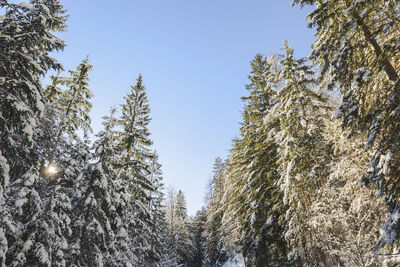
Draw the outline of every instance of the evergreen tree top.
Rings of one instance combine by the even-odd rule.
[[[185,219],[187,216],[186,199],[182,191],[180,190],[179,190],[176,196],[176,204],[175,213],[178,218]]]

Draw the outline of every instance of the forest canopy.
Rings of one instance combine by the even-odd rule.
[[[118,107],[114,107],[103,119],[103,128],[92,137],[90,73],[93,67],[87,57],[74,69],[66,71],[52,55],[63,50],[66,43],[56,35],[67,27],[67,14],[59,0],[32,0],[28,3],[0,0],[0,136],[0,266],[227,266],[231,264],[239,266],[395,266],[399,265],[400,202],[399,198],[400,158],[400,4],[394,0],[293,0],[294,9],[309,5],[308,26],[316,30],[311,54],[305,58],[296,58],[290,44],[284,40],[280,53],[266,56],[259,53],[251,60],[240,125],[240,136],[234,140],[227,159],[215,158],[204,207],[193,217],[187,215],[186,197],[182,191],[171,187],[165,190],[159,158],[150,135],[150,105],[144,78],[139,74]],[[50,78],[48,85],[43,82],[45,76]]]

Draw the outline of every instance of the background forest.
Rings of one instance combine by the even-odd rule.
[[[187,215],[185,195],[172,187],[164,191],[161,168],[148,130],[150,106],[141,74],[117,108],[112,108],[109,115],[103,118],[103,129],[91,140],[91,120],[88,114],[92,107],[89,75],[92,68],[87,57],[75,69],[64,73],[62,65],[50,53],[63,50],[65,43],[54,34],[65,29],[67,14],[58,0],[31,0],[29,4],[0,0],[0,177],[0,266],[222,266],[235,265],[258,266],[398,266],[399,260],[400,204],[399,200],[400,150],[400,31],[399,0],[293,0],[293,6],[310,6],[314,9],[308,16],[309,26],[316,30],[312,53],[308,58],[296,58],[288,42],[283,42],[282,52],[268,57],[258,54],[252,60],[240,127],[240,137],[235,139],[227,159],[215,159],[205,206],[192,219]],[[47,85],[41,84],[50,71],[55,71]]]

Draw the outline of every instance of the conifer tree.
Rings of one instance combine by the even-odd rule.
[[[131,196],[131,205],[135,213],[130,215],[123,220],[129,230],[129,234],[132,238],[132,245],[135,254],[139,262],[143,262],[147,259],[152,258],[151,244],[148,238],[151,230],[151,211],[148,209],[151,201],[151,193],[155,192],[155,187],[151,180],[151,162],[155,156],[150,147],[152,143],[148,126],[151,120],[149,116],[150,110],[146,92],[146,88],[143,84],[143,80],[141,75],[139,75],[135,86],[131,86],[131,92],[124,97],[125,103],[121,105],[122,114],[118,122],[121,130],[117,132],[117,142],[120,152],[119,159],[114,168],[121,170],[121,178],[124,179]]]
[[[175,241],[176,249],[179,259],[178,263],[183,265],[189,262],[191,258],[192,244],[192,239],[191,234],[189,231],[189,219],[187,214],[186,205],[186,200],[183,193],[180,189],[176,196],[176,200],[174,212],[175,212],[175,220],[176,218],[175,225],[176,237]]]
[[[243,98],[246,102],[243,114],[243,120],[241,130],[241,139],[235,140],[228,162],[226,184],[226,192],[223,200],[225,213],[223,219],[223,228],[226,233],[226,244],[231,254],[242,253],[249,265],[263,266],[265,265],[284,264],[286,256],[286,247],[282,232],[283,220],[279,219],[283,208],[281,204],[281,194],[276,185],[278,179],[276,150],[277,145],[274,136],[279,130],[279,124],[273,113],[268,120],[265,119],[275,105],[276,88],[280,86],[280,66],[276,56],[268,58],[257,56],[252,62],[252,74],[249,78],[250,84],[246,87],[249,91],[249,97]]]
[[[119,123],[123,129],[119,134],[120,145],[124,151],[122,158],[123,162],[126,163],[123,167],[127,169],[131,169],[136,176],[137,180],[145,185],[146,178],[144,174],[149,173],[149,160],[153,159],[154,155],[150,148],[152,142],[150,139],[150,133],[148,129],[148,125],[151,120],[149,116],[150,110],[149,104],[146,93],[146,88],[143,84],[143,79],[141,75],[139,75],[135,86],[131,86],[131,92],[124,97],[125,103],[121,105],[122,113]],[[130,162],[132,159],[138,162],[135,164]],[[136,170],[135,165],[137,165]]]
[[[258,53],[250,63],[251,69],[252,67],[251,73],[248,77],[250,83],[246,85],[249,95],[241,98],[245,104],[243,118],[244,116],[244,122],[255,126],[260,123],[271,105],[274,101],[275,90],[274,86],[271,86],[271,74],[279,69],[276,61],[274,57],[266,57]]]
[[[286,54],[282,62],[283,69],[281,76],[285,84],[279,89],[277,97],[279,110],[278,117],[281,129],[277,136],[278,146],[278,160],[280,176],[279,184],[283,193],[283,199],[288,208],[286,212],[287,227],[286,238],[291,250],[290,259],[303,264],[315,264],[324,260],[325,255],[313,242],[315,229],[305,227],[311,204],[319,196],[314,193],[324,183],[327,176],[327,166],[330,162],[330,150],[325,141],[323,133],[327,118],[327,112],[330,108],[324,95],[317,93],[314,88],[315,84],[313,74],[312,67],[306,63],[305,59],[296,60],[293,55],[293,50],[285,41],[284,48]]]
[[[90,100],[94,96],[88,86],[89,79],[88,74],[92,67],[88,62],[88,57],[77,66],[76,71],[69,70],[69,77],[51,76],[52,84],[48,86],[45,91],[45,95],[50,107],[55,110],[55,116],[59,119],[60,133],[58,133],[58,137],[63,134],[70,138],[70,140],[76,141],[78,138],[78,131],[81,130],[86,138],[92,131],[91,126],[90,127],[91,121],[89,114],[92,107]]]
[[[124,198],[121,195],[120,189],[118,185],[122,186],[118,176],[114,169],[114,165],[116,160],[115,154],[115,136],[113,129],[116,123],[114,116],[115,110],[112,110],[111,116],[104,117],[104,131],[99,132],[94,147],[94,157],[78,177],[77,182],[78,201],[73,212],[74,218],[74,237],[71,243],[72,253],[72,263],[76,265],[95,266],[100,266],[118,263],[123,264],[133,263],[133,259],[129,249],[129,237],[122,220],[123,212],[130,210],[124,210],[123,202]]]
[[[194,249],[192,253],[192,260],[191,260],[189,265],[195,267],[201,267],[203,266],[203,262],[205,262],[205,238],[204,233],[207,219],[207,215],[204,206],[201,210],[197,211],[197,212],[193,220],[191,230],[192,228],[193,234],[193,243]]]
[[[156,263],[160,262],[162,256],[163,250],[163,231],[165,231],[166,226],[165,217],[165,213],[163,209],[163,205],[164,195],[162,191],[163,189],[162,177],[161,164],[158,163],[158,156],[156,152],[154,152],[154,157],[151,162],[150,167],[150,181],[154,187],[154,192],[150,191],[149,211],[151,215],[150,223],[149,228],[149,236],[148,236],[150,247],[147,257],[145,261],[148,264]]]
[[[41,212],[30,220],[28,231],[41,233],[36,235],[35,242],[39,242],[43,254],[48,260],[51,265],[65,265],[69,258],[69,243],[72,233],[70,222],[71,222],[71,211],[75,196],[74,187],[75,180],[89,158],[89,149],[87,144],[78,137],[78,130],[70,126],[68,135],[64,126],[68,124],[68,113],[62,113],[63,105],[60,95],[49,95],[47,89],[44,94],[45,108],[42,117],[38,120],[39,124],[37,135],[37,149],[40,159],[40,175],[44,178],[39,186],[39,195],[41,198]],[[75,111],[80,109],[81,103],[70,103]],[[67,91],[58,91],[62,94],[66,94]],[[28,257],[34,259],[34,254]],[[48,172],[50,168],[53,168],[52,172]],[[68,137],[73,137],[73,139],[68,139]],[[87,73],[83,75],[87,77]],[[74,139],[74,143],[70,142]]]
[[[179,260],[176,243],[175,241],[176,237],[176,231],[175,226],[176,216],[175,218],[176,192],[173,187],[168,187],[167,194],[165,202],[165,219],[167,226],[165,230],[164,243],[165,241],[165,248],[163,252],[163,257],[161,260],[161,266],[177,266]]]
[[[35,0],[29,4],[23,3],[17,4],[1,1],[0,7],[4,9],[5,13],[0,22],[0,45],[1,49],[0,70],[1,115],[0,123],[2,131],[1,147],[3,156],[7,159],[7,163],[10,167],[10,183],[19,177],[27,169],[19,166],[24,162],[29,166],[34,158],[31,151],[36,133],[37,120],[42,113],[44,108],[40,78],[45,75],[48,70],[53,69],[57,70],[62,67],[56,60],[49,56],[50,52],[64,49],[64,42],[52,34],[53,31],[62,31],[65,26],[65,18],[63,9],[58,1],[43,1]]]
[[[44,1],[36,0],[29,3],[16,4],[1,0],[0,7],[5,12],[0,21],[0,146],[1,156],[0,171],[1,205],[0,231],[2,247],[0,251],[0,262],[13,265],[34,264],[49,264],[43,249],[45,245],[37,240],[38,229],[32,229],[32,222],[41,212],[41,198],[38,189],[43,182],[39,169],[39,160],[37,138],[37,128],[39,119],[44,110],[44,102],[42,98],[42,86],[39,79],[52,69],[57,70],[62,68],[56,60],[49,56],[50,52],[64,49],[64,43],[52,33],[65,28],[65,18],[63,8],[58,1]]]
[[[400,55],[397,44],[400,35],[398,15],[400,7],[398,1],[340,1],[326,0],[322,1],[308,0],[294,0],[293,4],[308,5],[314,5],[315,9],[309,16],[309,27],[315,27],[317,32],[312,54],[313,59],[321,62],[321,78],[327,84],[328,88],[340,87],[343,102],[339,108],[337,115],[343,119],[344,123],[354,129],[361,129],[369,133],[366,142],[366,150],[371,149],[375,152],[370,161],[368,170],[363,177],[363,183],[374,183],[379,191],[379,195],[384,196],[391,214],[384,226],[385,234],[382,244],[398,244],[399,222],[396,218],[400,211],[400,204],[398,200],[398,179],[400,154],[399,149],[400,131],[398,122],[400,118],[399,106],[400,100],[400,81],[398,72]]]
[[[167,224],[166,235],[165,239],[166,245],[166,249],[160,265],[167,266],[184,266],[192,260],[192,253],[194,248],[192,242],[193,238],[192,233],[189,232],[190,223],[186,209],[186,200],[181,189],[177,193],[173,187],[170,187],[167,193],[166,206],[166,215],[165,219]]]
[[[206,261],[207,265],[214,266],[220,266],[226,261],[227,257],[227,252],[225,251],[225,247],[223,243],[222,233],[223,233],[221,228],[222,224],[223,211],[222,209],[222,200],[224,192],[224,178],[225,165],[221,158],[217,157],[215,161],[213,167],[213,176],[209,186],[209,193],[207,209],[207,220],[204,234],[206,239],[205,240],[205,245]]]

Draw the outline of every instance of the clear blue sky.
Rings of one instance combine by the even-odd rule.
[[[164,181],[167,186],[171,184],[186,194],[189,214],[193,215],[202,205],[213,162],[217,156],[225,158],[232,143],[232,139],[238,135],[242,104],[240,97],[246,95],[245,85],[249,71],[249,61],[258,53],[269,55],[280,52],[283,40],[288,40],[295,50],[297,56],[308,56],[313,38],[313,31],[307,28],[305,18],[308,11],[290,5],[290,0],[119,0],[112,1],[86,0],[63,0],[62,3],[68,11],[69,17],[67,31],[59,35],[68,45],[65,51],[56,55],[66,69],[74,68],[88,53],[94,68],[90,75],[90,86],[95,96],[91,115],[95,132],[101,129],[101,117],[107,114],[111,106],[117,106],[134,83],[138,74],[142,73],[148,92],[153,118],[150,128],[156,149],[160,156],[160,162],[163,166]]]

